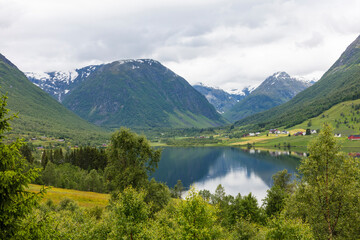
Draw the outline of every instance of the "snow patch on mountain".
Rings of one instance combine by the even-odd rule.
[[[50,77],[47,73],[43,72],[25,72],[25,75],[29,78],[40,79],[38,80],[45,81],[47,79],[51,78]]]

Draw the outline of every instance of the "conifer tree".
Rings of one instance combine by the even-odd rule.
[[[9,117],[7,115],[9,111],[6,107],[6,96],[2,96],[0,99],[0,239],[9,239],[13,238],[20,228],[21,222],[37,203],[39,195],[28,191],[27,187],[29,183],[37,178],[39,174],[38,169],[27,169],[26,164],[27,166],[26,160],[21,155],[19,150],[24,143],[19,140],[17,140],[8,145],[4,143],[4,133],[11,130],[9,121],[13,119],[13,116]]]

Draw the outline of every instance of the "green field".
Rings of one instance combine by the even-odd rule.
[[[71,199],[78,203],[79,206],[84,207],[89,207],[89,208],[97,206],[103,208],[107,206],[109,201],[110,196],[109,194],[105,194],[92,192],[80,191],[68,189],[58,188],[52,187],[47,189],[46,193],[43,198],[42,202],[45,202],[50,199],[56,204],[59,204],[59,202],[66,198]],[[29,190],[33,192],[39,192],[42,187],[41,185],[29,184]]]

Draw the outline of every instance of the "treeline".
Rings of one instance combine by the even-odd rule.
[[[181,139],[170,139],[172,138],[167,139],[163,139],[162,142],[165,142],[167,145],[172,146],[192,146],[210,144],[217,144],[222,142],[222,140],[213,138],[213,136],[208,137],[200,136],[202,137],[197,137]]]
[[[43,165],[44,169],[49,161],[56,164],[69,163],[71,164],[87,170],[96,169],[96,170],[105,168],[107,164],[107,157],[104,149],[99,149],[95,147],[91,147],[87,146],[88,147],[82,147],[68,151],[64,156],[62,148],[48,150],[44,150],[42,156],[41,161],[42,167]]]
[[[70,150],[64,154],[62,148],[48,150],[44,150],[41,159],[41,163],[43,170],[39,178],[34,183],[50,186],[86,191],[92,191],[102,193],[106,192],[105,183],[104,170],[107,164],[107,156],[104,149],[99,149],[95,147],[79,147],[81,148]],[[27,155],[26,159],[29,158],[29,154],[26,151]]]

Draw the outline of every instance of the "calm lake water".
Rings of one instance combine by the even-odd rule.
[[[207,189],[213,193],[218,185],[222,184],[225,189],[226,193],[235,196],[239,193],[246,195],[251,192],[256,196],[259,201],[266,196],[266,192],[272,185],[272,175],[281,170],[286,169],[291,173],[295,173],[296,169],[300,162],[300,157],[292,155],[285,151],[273,152],[254,150],[243,150],[238,148],[224,147],[178,147],[174,148],[164,148],[159,166],[156,172],[152,175],[157,181],[166,182],[169,187],[173,187],[179,178],[187,189],[193,183],[197,189]]]

